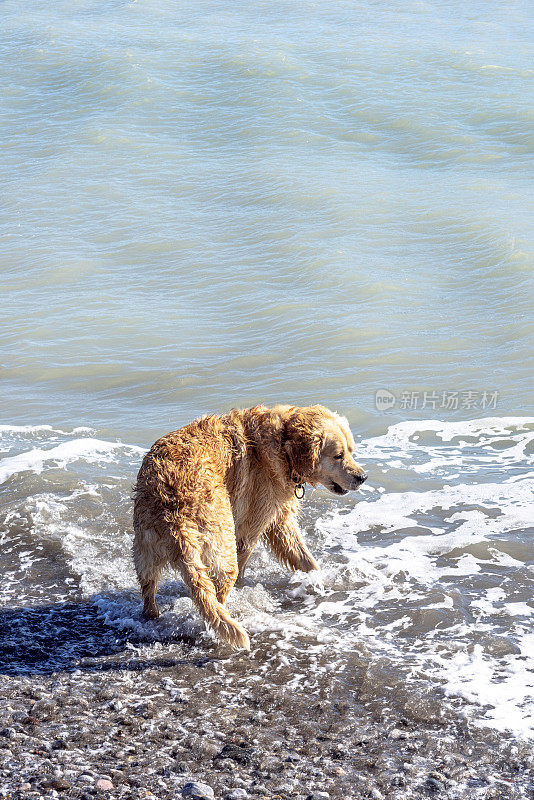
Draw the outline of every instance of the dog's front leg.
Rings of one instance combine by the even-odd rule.
[[[276,521],[268,527],[263,536],[267,545],[279,561],[291,570],[301,570],[307,572],[320,569],[318,564],[302,539],[297,527],[293,514]]]
[[[241,540],[237,546],[238,573],[237,586],[244,586],[244,573],[245,567],[254,549],[256,542],[251,543]]]

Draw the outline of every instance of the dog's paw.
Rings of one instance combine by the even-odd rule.
[[[160,615],[159,607],[155,606],[144,608],[143,613],[143,618],[148,621],[157,619]]]
[[[225,640],[236,650],[242,649],[250,652],[250,640],[246,631],[237,623],[228,626],[225,632]]]
[[[306,572],[320,570],[320,565],[316,561],[311,554],[305,554],[300,557],[296,566],[296,569]]]
[[[250,641],[248,634],[244,631],[243,634],[239,641],[237,650],[238,649],[242,649],[246,651],[250,651],[251,648]]]

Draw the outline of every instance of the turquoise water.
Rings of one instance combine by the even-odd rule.
[[[509,414],[532,410],[531,321],[534,220],[531,188],[533,25],[528,3],[378,3],[201,3],[189,6],[166,2],[5,2],[1,57],[3,147],[0,156],[4,204],[0,270],[3,307],[1,329],[3,386],[0,413],[14,423],[93,424],[131,434],[142,443],[204,411],[285,399],[299,403],[320,400],[341,409],[362,429],[384,426],[374,404],[374,391],[499,391],[498,411]]]
[[[165,613],[157,623],[143,623],[129,552],[131,533],[130,491],[144,451],[157,437],[203,413],[264,402],[323,403],[347,415],[357,440],[358,459],[371,474],[360,495],[340,501],[321,491],[305,499],[304,533],[325,570],[318,583],[284,573],[260,550],[252,563],[250,584],[231,595],[232,608],[253,634],[253,657],[269,671],[269,637],[287,636],[284,659],[298,674],[297,653],[316,652],[351,677],[351,652],[369,665],[373,698],[419,703],[468,714],[477,723],[522,736],[532,736],[532,469],[533,439],[532,324],[534,225],[532,182],[534,13],[527,2],[199,2],[9,2],[2,5],[0,180],[3,202],[1,243],[0,527],[3,605],[88,603],[107,630],[127,631],[134,646],[179,648],[180,634],[193,634],[195,659],[213,647],[186,599],[172,583],[162,590]],[[18,669],[69,668],[93,648],[92,638],[77,652]],[[377,407],[376,391],[393,404]]]

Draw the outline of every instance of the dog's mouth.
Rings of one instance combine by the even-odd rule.
[[[348,493],[349,490],[342,487],[338,484],[336,482],[332,481],[331,487],[331,491],[332,491],[336,494],[340,495],[344,495]]]

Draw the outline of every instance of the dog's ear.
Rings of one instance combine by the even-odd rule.
[[[313,413],[300,409],[294,411],[287,419],[285,423],[283,447],[292,473],[305,480],[312,476],[325,440],[324,432],[320,429]]]

